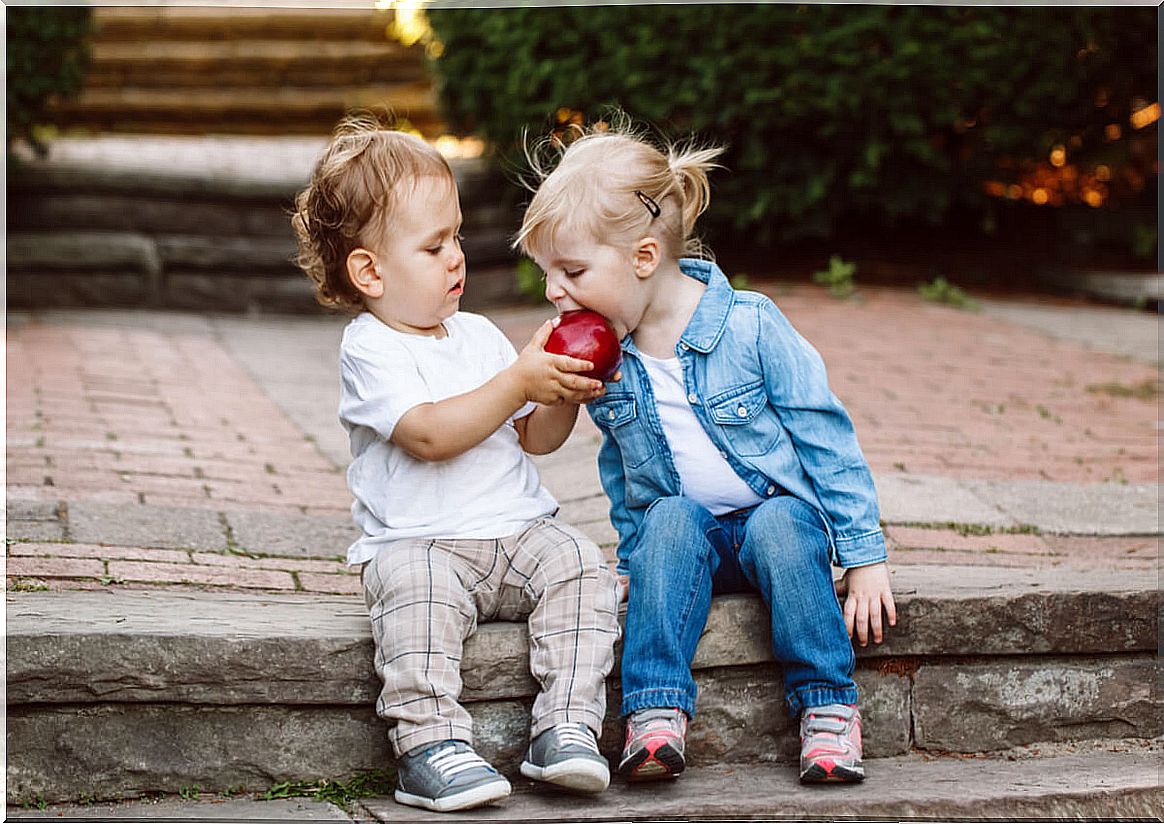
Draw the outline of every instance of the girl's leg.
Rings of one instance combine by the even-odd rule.
[[[495,617],[512,621],[528,615],[531,673],[542,688],[533,706],[531,738],[561,722],[584,723],[598,736],[606,709],[605,679],[613,666],[613,648],[619,634],[617,615],[617,580],[599,548],[581,532],[555,519],[542,519],[514,538],[501,541],[506,569],[503,581],[506,589]]]
[[[782,495],[757,506],[748,519],[740,552],[740,565],[751,584],[760,591],[770,610],[774,655],[784,668],[785,692],[792,716],[797,716],[804,707],[831,704],[856,704],[857,688],[851,677],[856,661],[833,584],[828,539],[820,516],[811,506],[792,496]]]
[[[449,542],[425,541],[396,544],[383,550],[364,566],[363,581],[375,645],[375,667],[383,683],[375,711],[390,724],[389,737],[397,757],[420,745],[451,739],[472,742],[472,718],[458,702],[462,687],[460,668],[463,642],[476,628],[476,608],[462,583]]]
[[[719,559],[713,544],[722,534],[716,521],[706,509],[686,497],[671,497],[658,499],[645,513],[640,539],[629,558],[629,593],[621,671],[623,694],[621,711],[624,716],[646,708],[677,707],[693,718],[697,689],[689,668],[710,610],[713,578]]]

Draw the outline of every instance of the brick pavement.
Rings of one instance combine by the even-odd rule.
[[[152,314],[148,323],[128,322],[125,315],[88,312],[9,317],[7,357],[7,577],[9,589],[178,588],[345,594],[359,591],[357,577],[339,559],[352,534],[342,468],[286,413],[211,324],[196,316]],[[774,286],[769,290],[795,325],[819,348],[829,367],[834,389],[849,408],[876,477],[905,476],[1119,485],[1159,483],[1158,372],[1154,365],[1088,348],[990,316],[926,304],[907,290],[865,289],[860,303],[834,301],[818,288]],[[1092,537],[979,527],[891,523],[886,525],[895,563],[1148,568],[1156,563],[1156,536]],[[593,470],[594,428],[584,416],[570,445],[540,462],[571,519],[605,521]],[[494,317],[520,346],[549,312],[544,308],[498,310]],[[336,400],[330,387],[316,396],[327,420]]]

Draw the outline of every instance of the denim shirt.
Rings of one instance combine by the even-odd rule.
[[[717,265],[700,259],[681,259],[681,272],[708,285],[674,352],[681,362],[687,398],[700,424],[737,474],[762,498],[789,493],[811,505],[823,516],[834,562],[845,568],[876,563],[887,559],[875,487],[848,414],[828,386],[824,364],[818,353],[793,327],[767,295],[733,289]],[[658,498],[680,495],[681,484],[658,416],[651,383],[630,334],[623,341],[622,381],[608,384],[606,395],[588,405],[588,412],[604,436],[597,459],[601,483],[611,503],[610,518],[619,535],[619,572],[624,575],[646,510]]]

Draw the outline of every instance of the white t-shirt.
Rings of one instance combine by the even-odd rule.
[[[365,311],[352,320],[344,330],[340,351],[341,389],[339,417],[348,431],[353,459],[346,476],[353,496],[352,516],[365,535],[348,548],[348,564],[364,563],[389,542],[411,538],[496,538],[514,534],[534,520],[555,513],[559,504],[541,484],[534,464],[521,448],[513,421],[531,413],[536,406],[529,402],[483,442],[452,459],[436,462],[420,460],[388,440],[401,417],[416,405],[438,401],[475,390],[517,359],[515,348],[495,325],[480,315],[460,311],[444,322],[446,338],[401,333]]]
[[[672,454],[675,468],[680,477],[682,494],[696,501],[716,516],[761,503],[765,499],[753,491],[735,472],[700,424],[687,399],[681,363],[677,358],[660,359],[639,353],[648,374],[655,397],[657,412]]]

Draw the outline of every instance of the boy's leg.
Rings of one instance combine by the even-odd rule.
[[[449,550],[453,542],[421,540],[394,544],[378,553],[364,568],[363,581],[375,645],[375,668],[384,683],[375,710],[390,724],[389,737],[397,757],[422,746],[450,739],[472,742],[472,719],[458,702],[462,687],[460,668],[463,642],[476,628],[476,607],[461,580],[470,580],[471,570]]]
[[[858,697],[856,685],[851,677],[856,661],[833,584],[827,532],[817,511],[793,496],[782,495],[757,506],[748,519],[739,557],[744,575],[761,593],[770,610],[774,654],[784,669],[785,691],[791,714],[798,717],[804,708],[831,704],[854,705]]]
[[[496,617],[512,620],[528,614],[531,674],[542,688],[532,707],[532,738],[560,723],[582,723],[599,736],[606,707],[605,680],[613,665],[613,648],[619,634],[617,615],[617,579],[608,566],[600,549],[580,531],[554,518],[540,520],[515,537],[501,542],[509,564],[504,579],[508,591],[521,593],[519,601],[502,596],[503,608]]]
[[[654,708],[679,708],[689,718],[694,716],[697,689],[689,668],[710,610],[713,580],[720,559],[713,543],[723,535],[715,519],[706,509],[686,497],[660,498],[647,509],[640,531],[641,538],[628,559],[629,581],[627,616],[621,671],[623,691],[622,714],[628,716],[637,711]]]

